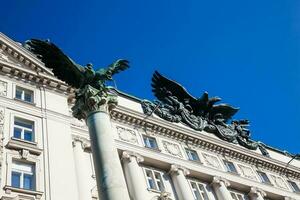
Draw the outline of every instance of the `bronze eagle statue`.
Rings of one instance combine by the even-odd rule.
[[[167,78],[159,73],[160,72],[155,71],[152,78],[152,90],[154,94],[158,100],[165,104],[169,104],[168,100],[168,96],[175,96],[179,102],[183,103],[186,109],[188,109],[193,115],[200,116],[204,118],[213,119],[216,114],[222,114],[222,118],[226,121],[230,119],[239,109],[231,106],[227,104],[218,104],[216,105],[214,104],[222,100],[218,97],[213,97],[209,98],[208,93],[204,92],[200,98],[196,98],[190,94],[188,92],[183,86],[176,82]]]
[[[126,69],[129,68],[129,62],[126,60],[120,59],[110,65],[106,68],[101,68],[96,71],[93,69],[92,64],[87,64],[86,66],[82,66],[76,63],[70,58],[63,53],[57,46],[48,40],[31,39],[26,41],[24,45],[25,48],[37,56],[45,65],[47,67],[51,69],[56,77],[64,81],[69,85],[77,89],[83,88],[84,86],[89,85],[97,89],[102,89],[104,86],[106,80],[112,80],[112,76],[117,73]]]

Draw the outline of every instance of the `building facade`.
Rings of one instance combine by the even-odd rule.
[[[114,137],[130,198],[134,200],[236,200],[300,200],[300,161],[295,159],[289,163],[292,158],[290,154],[271,148],[267,148],[270,157],[263,156],[261,151],[247,149],[239,145],[227,142],[205,131],[196,131],[180,123],[172,123],[162,119],[155,115],[148,116],[144,113],[139,99],[115,90],[118,95],[118,105],[111,113],[111,133]],[[72,117],[71,108],[73,104],[72,94],[74,90],[54,76],[51,70],[45,67],[43,63],[17,43],[0,32],[0,175],[0,200],[61,200],[65,199],[80,200],[98,200],[97,190],[88,130],[84,122]]]

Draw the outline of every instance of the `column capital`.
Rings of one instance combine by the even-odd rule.
[[[89,85],[87,85],[83,88],[79,89],[79,90],[76,94],[76,99],[75,104],[72,108],[73,114],[74,117],[80,120],[85,119],[86,120],[89,115],[95,112],[102,112],[109,113],[112,109],[116,107],[117,103],[117,95],[108,92],[108,89],[104,86],[100,88],[100,90],[93,87]]]
[[[182,171],[185,176],[190,174],[190,171],[186,168],[182,166],[174,164],[172,164],[170,168],[169,173],[171,174],[175,173],[178,174],[180,170]]]
[[[250,196],[256,197],[260,195],[262,196],[260,197],[265,197],[266,195],[266,191],[265,193],[262,189],[255,187],[251,187],[250,192],[248,194],[250,197],[252,197]]]
[[[222,183],[227,187],[231,186],[230,185],[230,182],[226,179],[222,177],[218,176],[214,176],[212,181],[211,184],[214,185],[220,185]]]
[[[81,145],[81,148],[84,150],[88,150],[86,149],[90,150],[91,149],[91,145],[90,141],[85,138],[84,138],[77,136],[73,136],[72,140],[73,138],[72,144],[74,148],[76,145]]]
[[[138,163],[143,162],[144,160],[144,158],[139,154],[134,152],[128,151],[123,151],[122,156],[122,160],[129,160],[130,163],[134,157]]]

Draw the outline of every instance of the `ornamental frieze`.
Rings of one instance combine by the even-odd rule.
[[[138,143],[137,136],[136,132],[133,130],[118,126],[116,126],[117,132],[118,135],[121,140],[134,144],[137,144]]]
[[[256,176],[254,172],[251,167],[249,167],[242,165],[238,164],[238,166],[241,172],[242,176],[243,176],[250,179],[255,180],[257,180]]]
[[[168,153],[172,155],[177,156],[181,158],[184,156],[182,154],[180,148],[178,144],[176,144],[166,141],[162,141],[164,148],[164,150]]]
[[[0,96],[7,96],[7,82],[5,82],[0,80]]]
[[[204,160],[207,166],[209,166],[214,168],[221,169],[221,166],[219,161],[217,157],[209,154],[203,153],[202,153]]]
[[[150,116],[154,114],[165,120],[175,123],[181,123],[197,131],[203,131],[216,135],[221,139],[231,143],[238,144],[248,149],[253,150],[259,149],[264,156],[269,156],[264,144],[253,140],[251,138],[250,130],[248,129],[249,125],[249,120],[232,120],[232,117],[236,114],[239,109],[227,104],[222,103],[217,105],[216,103],[222,100],[218,97],[209,97],[208,93],[205,91],[201,97],[197,98],[189,94],[185,88],[176,82],[165,77],[156,71],[153,75],[152,80],[152,90],[157,99],[153,102],[146,100],[142,101],[141,104],[143,111],[146,115]]]

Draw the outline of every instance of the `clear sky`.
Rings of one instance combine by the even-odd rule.
[[[269,145],[295,153],[300,153],[300,133],[299,129],[300,121],[300,11],[300,0],[254,0],[250,1],[232,0],[188,0],[184,1],[176,0],[153,0],[149,1],[133,0],[113,0],[109,1],[97,0],[82,1],[44,0],[10,0],[1,2],[0,21],[0,31],[17,41],[22,42],[30,38],[50,39],[64,50],[69,56],[82,65],[91,62],[97,67],[103,67],[109,64],[117,58],[127,58],[131,63],[131,68],[125,72],[115,77],[118,89],[143,99],[153,100],[150,84],[152,73],[156,70],[185,86],[187,90],[195,96],[200,96],[204,91],[208,91],[211,96],[221,96],[224,102],[240,108],[239,112],[234,118],[248,118],[251,122],[252,137]]]

